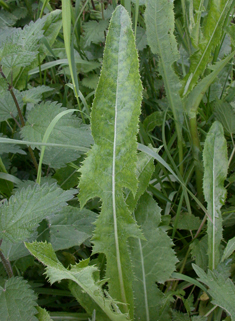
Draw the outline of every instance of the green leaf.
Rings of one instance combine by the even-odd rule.
[[[48,186],[50,185],[45,184],[41,186],[35,184],[34,188],[30,186],[26,189],[21,189],[6,202],[0,207],[1,211],[0,216],[0,238],[15,243],[25,240],[30,236],[32,232],[38,225],[40,221],[48,216],[60,211],[63,207],[67,205],[66,202],[73,198],[74,190],[64,191],[55,184]]]
[[[136,320],[158,320],[155,312],[160,310],[162,304],[161,300],[164,300],[164,296],[158,288],[155,282],[164,283],[169,278],[175,269],[175,265],[178,261],[172,249],[173,243],[169,237],[159,226],[161,219],[160,209],[151,196],[146,193],[140,198],[137,208],[134,213],[137,224],[141,226],[143,234],[146,240],[134,239],[130,239],[129,242],[135,277],[133,284],[133,290],[135,294],[135,316]]]
[[[231,317],[231,321],[235,321],[235,304],[234,306],[235,298],[235,287],[231,279],[224,277],[223,270],[220,274],[218,271],[214,271],[208,270],[207,274],[199,267],[193,264],[193,268],[199,277],[199,281],[205,284],[209,287],[208,293],[212,296],[212,303],[216,306],[218,306],[225,310]]]
[[[198,47],[197,49],[190,58],[190,68],[188,73],[183,81],[183,96],[189,93],[197,83],[198,79],[204,72],[208,63],[209,63],[212,58],[212,54],[215,50],[216,46],[220,44],[222,38],[224,25],[227,16],[234,6],[234,0],[222,0],[219,2],[216,0],[210,0],[207,10],[207,14],[204,19],[202,27],[200,29],[200,40],[198,43]]]
[[[93,235],[92,234],[94,227],[94,223],[97,218],[96,214],[86,209],[81,209],[69,206],[67,206],[59,213],[54,216],[48,218],[50,229],[50,241],[55,251],[80,245]]]
[[[14,153],[12,154],[18,153],[24,155],[26,155],[26,152],[19,148],[19,146],[15,145],[0,144],[0,155],[4,154],[5,153]],[[5,137],[1,132],[0,134],[0,138]]]
[[[81,123],[77,117],[73,115],[66,115],[58,121],[48,139],[48,143],[61,143],[65,145],[69,145],[89,147],[93,140],[91,136],[89,126]],[[42,142],[46,130],[54,118],[66,109],[61,107],[61,104],[57,104],[56,102],[51,102],[47,101],[35,106],[29,113],[26,124],[21,131],[23,138],[32,142]],[[80,156],[80,152],[76,150],[60,148],[56,147],[52,148],[47,147],[44,154],[43,163],[49,165],[54,168],[59,168],[63,167],[68,163],[75,160]]]
[[[188,213],[182,213],[179,215],[179,219],[177,225],[177,229],[186,230],[197,230],[199,227],[201,222],[199,218],[200,217],[197,217]]]
[[[165,112],[160,111],[156,111],[146,117],[143,123],[145,130],[149,132],[153,131],[153,129],[157,126],[162,126],[164,118],[164,116]]]
[[[226,179],[228,167],[227,150],[226,141],[223,134],[223,126],[216,120],[211,127],[205,141],[203,153],[204,172],[203,183],[203,188],[209,216],[207,226],[208,244],[209,269],[214,270],[220,261],[220,245],[222,238],[222,218],[220,208],[224,204],[226,196],[226,190],[224,187],[224,180]]]
[[[126,195],[126,202],[129,207],[130,211],[133,212],[141,195],[145,192],[147,187],[148,187],[151,177],[155,168],[153,163],[153,159],[151,156],[141,152],[142,153],[138,153],[137,164],[137,168],[136,172],[137,178],[139,182],[137,191],[135,195],[132,194],[130,190],[129,189]]]
[[[18,321],[37,321],[35,315],[38,311],[35,309],[36,303],[37,298],[27,282],[20,277],[12,277],[6,281],[4,287],[0,287],[0,309],[1,321],[17,320]]]
[[[123,193],[123,188],[129,188],[134,195],[137,189],[137,182],[135,170],[137,158],[137,146],[136,139],[138,119],[140,112],[141,94],[142,90],[138,68],[138,61],[134,38],[131,26],[131,21],[126,10],[122,6],[118,6],[114,12],[111,20],[106,42],[102,70],[93,105],[91,117],[91,128],[95,143],[88,155],[81,170],[80,191],[79,199],[82,207],[90,199],[97,196],[102,199],[102,208],[101,213],[96,223],[96,228],[93,239],[94,246],[93,253],[105,253],[107,260],[107,276],[109,280],[110,295],[125,304],[120,307],[121,311],[130,312],[130,319],[133,315],[133,303],[131,263],[127,247],[127,238],[132,237],[141,237],[141,234],[124,200]]]
[[[146,6],[145,19],[148,43],[150,46],[153,53],[159,55],[159,71],[163,78],[167,97],[174,116],[175,121],[176,121],[179,127],[183,122],[183,108],[181,99],[179,94],[180,82],[178,77],[173,69],[173,65],[179,58],[179,53],[177,47],[177,43],[174,34],[174,21],[173,2],[161,0],[160,1],[150,0],[146,0]]]
[[[36,317],[37,317],[39,321],[52,321],[52,319],[50,317],[49,313],[44,309],[38,306],[37,308],[38,312],[36,315]]]
[[[0,102],[0,122],[4,121],[13,117],[16,117],[18,113],[17,110],[17,109],[11,94],[9,91],[6,91],[5,94],[1,95]],[[22,96],[20,92],[15,89],[13,89],[15,95],[17,100],[20,107],[21,109],[23,106]]]
[[[83,24],[84,34],[85,47],[89,46],[92,43],[90,42],[97,44],[101,42],[104,42],[105,38],[105,32],[108,26],[108,20],[102,20],[98,22],[96,21],[90,21],[86,22]]]
[[[87,293],[94,302],[94,306],[98,306],[111,320],[116,321],[125,321],[127,320],[126,316],[119,311],[117,307],[117,302],[113,300],[110,296],[108,297],[105,296],[102,289],[102,283],[95,280],[94,275],[98,270],[95,266],[88,266],[89,260],[82,261],[78,264],[72,266],[70,270],[68,270],[59,262],[53,249],[51,244],[34,242],[35,243],[26,243],[25,245],[30,252],[40,261],[47,266],[46,270],[46,274],[51,284],[61,280],[66,279],[70,280],[74,282],[86,293]]]
[[[42,99],[42,95],[47,92],[52,91],[53,89],[47,86],[43,86],[45,85],[41,86],[33,87],[25,91],[21,92],[22,94],[22,98],[24,103],[30,103],[35,104],[39,103]]]
[[[137,26],[136,35],[136,46],[139,51],[140,51],[147,47],[147,39],[146,30],[144,28]]]
[[[211,66],[212,72],[202,80],[196,86],[189,94],[185,99],[185,108],[189,116],[190,117],[194,117],[197,113],[198,107],[204,95],[205,94],[209,87],[213,82],[221,71],[228,63],[234,56],[234,52],[233,52],[224,59],[216,63],[215,65]]]
[[[207,235],[205,235],[201,240],[195,239],[190,245],[191,253],[192,257],[195,261],[196,264],[204,270],[206,271],[208,266],[208,257],[207,252],[208,244]]]
[[[222,262],[228,258],[229,258],[229,257],[235,250],[235,237],[231,239],[230,239],[227,244],[226,249],[225,247],[224,252],[221,260]]]
[[[222,124],[227,133],[229,133],[231,136],[234,132],[235,134],[235,115],[234,111],[232,107],[229,103],[222,101],[221,101],[217,99],[214,103],[213,105],[214,107],[214,113],[218,121],[220,121]]]

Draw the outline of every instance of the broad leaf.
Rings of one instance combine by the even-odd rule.
[[[38,320],[35,315],[37,311],[35,307],[37,305],[36,300],[37,298],[27,282],[20,277],[12,277],[6,281],[4,287],[0,287],[0,309],[1,321],[17,320],[18,321],[36,321]]]
[[[94,246],[93,253],[104,253],[107,258],[107,270],[106,274],[109,279],[109,291],[111,296],[125,304],[119,307],[123,311],[130,312],[130,319],[133,315],[133,301],[131,264],[127,247],[127,238],[132,237],[141,237],[141,234],[124,200],[123,193],[123,188],[129,188],[134,195],[137,189],[137,182],[135,170],[137,158],[137,146],[136,139],[138,119],[140,112],[141,93],[142,89],[138,69],[138,61],[134,38],[131,28],[131,21],[126,11],[122,6],[118,6],[114,12],[111,20],[104,53],[103,66],[93,105],[91,117],[91,128],[95,143],[88,155],[81,169],[80,192],[79,198],[82,206],[90,199],[94,197],[100,197],[102,201],[102,208],[101,213],[97,221],[93,239]]]
[[[32,232],[38,225],[40,221],[48,216],[57,212],[67,205],[66,202],[73,198],[74,190],[64,191],[57,186],[56,184],[50,185],[45,184],[41,186],[36,184],[33,188],[30,186],[26,189],[21,189],[6,202],[0,207],[0,238],[15,243],[25,240],[30,236]]]
[[[34,104],[39,103],[42,99],[43,94],[47,92],[52,91],[53,89],[47,86],[43,86],[45,85],[41,86],[33,87],[27,90],[22,92],[22,99],[24,103],[30,103]]]
[[[27,249],[40,261],[47,266],[46,270],[46,274],[51,284],[66,279],[70,280],[74,282],[81,288],[83,292],[87,293],[94,302],[94,307],[98,306],[98,308],[102,310],[110,319],[114,321],[126,321],[127,319],[125,315],[121,313],[117,307],[117,302],[110,297],[107,298],[103,292],[102,288],[102,284],[100,281],[96,281],[94,277],[94,273],[98,271],[96,266],[88,266],[89,260],[82,261],[76,265],[72,266],[70,270],[68,270],[59,262],[53,249],[51,244],[34,242],[35,243],[26,243]]]
[[[58,143],[68,145],[89,147],[93,140],[90,134],[90,130],[88,126],[81,123],[79,119],[73,115],[65,115],[58,121],[49,137],[48,143]],[[51,122],[58,114],[66,109],[61,107],[61,104],[57,104],[56,102],[51,102],[47,101],[35,106],[29,113],[25,127],[22,128],[21,132],[24,139],[34,142],[42,142],[45,133],[47,128]],[[80,152],[76,150],[60,148],[56,147],[52,148],[47,147],[44,154],[43,163],[50,165],[52,167],[57,168],[64,167],[66,163],[76,160],[80,156]]]
[[[222,0],[218,2],[217,0],[210,0],[208,7],[208,14],[204,17],[202,28],[199,30],[201,31],[200,35],[201,37],[197,49],[190,58],[190,68],[188,73],[184,79],[183,84],[183,95],[188,94],[196,84],[199,78],[205,70],[207,65],[212,58],[212,53],[217,45],[219,44],[222,38],[223,32],[223,27],[227,16],[230,11],[234,6],[234,0]]]
[[[208,267],[208,259],[207,250],[208,246],[207,235],[205,235],[201,240],[195,239],[190,245],[192,259],[196,261],[194,262],[201,268],[206,271]]]
[[[21,149],[20,148],[19,146],[15,145],[0,144],[0,155],[4,154],[5,153],[18,153],[24,155],[27,153]],[[7,137],[5,136],[0,133],[0,137]]]
[[[86,209],[81,209],[69,206],[67,206],[59,213],[54,216],[48,218],[50,229],[50,241],[55,251],[80,245],[93,235],[92,234],[94,227],[94,223],[97,218],[96,214]]]
[[[162,0],[158,1],[154,0],[146,0],[146,6],[145,19],[148,43],[150,46],[153,53],[158,54],[159,60],[159,71],[163,78],[167,97],[176,122],[179,127],[183,120],[183,108],[181,99],[179,93],[180,85],[180,81],[173,68],[173,64],[179,59],[179,53],[177,47],[177,43],[174,34],[174,21],[173,2]]]
[[[158,320],[157,313],[161,308],[162,302],[160,301],[164,300],[164,296],[158,288],[155,282],[164,283],[169,278],[175,269],[175,265],[178,261],[172,249],[173,243],[169,237],[159,226],[161,219],[160,209],[151,196],[146,193],[140,198],[136,211],[134,212],[134,216],[137,222],[141,227],[146,240],[134,239],[129,240],[130,249],[132,258],[135,277],[133,284],[133,290],[135,294],[135,314],[136,320]]]
[[[16,117],[18,112],[15,104],[11,94],[9,91],[6,91],[5,94],[1,95],[0,102],[0,122],[4,121],[13,117]],[[16,97],[18,103],[21,109],[23,106],[22,96],[21,94],[18,90],[14,89],[14,93]]]
[[[222,218],[220,208],[224,204],[226,196],[226,190],[224,187],[224,180],[226,179],[228,166],[227,151],[226,141],[223,134],[223,126],[217,121],[215,121],[210,129],[205,141],[203,153],[204,172],[203,187],[206,202],[207,202],[208,213],[210,217],[207,221],[208,247],[209,267],[211,270],[215,269],[220,261],[220,249],[219,249],[222,238]]]
[[[177,224],[177,229],[186,230],[197,230],[199,227],[201,222],[199,218],[191,214],[187,213],[181,213],[179,216]]]
[[[229,257],[235,250],[235,236],[234,238],[230,239],[228,243],[227,244],[226,249],[225,247],[224,252],[221,260],[222,262],[228,258],[229,258]]]
[[[235,304],[234,306],[235,298],[235,286],[230,278],[225,277],[223,271],[221,272],[208,270],[208,275],[202,269],[197,266],[193,264],[193,268],[199,277],[199,281],[203,283],[209,287],[208,293],[211,295],[213,304],[222,308],[231,316],[231,321],[235,321]]]
[[[107,29],[108,25],[108,21],[106,20],[102,20],[98,22],[96,21],[90,21],[86,22],[83,24],[84,34],[85,47],[89,46],[92,43],[90,42],[97,44],[104,41],[105,39],[105,30]]]

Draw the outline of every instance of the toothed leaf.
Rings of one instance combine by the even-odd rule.
[[[90,298],[94,301],[94,307],[98,306],[103,312],[105,314],[113,321],[127,321],[126,316],[118,311],[116,307],[117,303],[110,297],[107,298],[104,294],[102,288],[102,283],[96,281],[94,277],[94,273],[98,271],[96,266],[88,266],[89,260],[82,261],[78,264],[72,266],[70,270],[68,270],[59,262],[53,249],[51,244],[34,242],[35,243],[27,243],[25,244],[28,250],[40,261],[47,266],[46,270],[46,274],[51,284],[66,279],[70,280],[76,283],[81,289],[83,291],[88,294]]]
[[[134,239],[130,239],[129,242],[135,277],[133,284],[133,290],[135,294],[135,314],[136,320],[158,320],[156,312],[160,310],[164,296],[158,288],[156,282],[164,283],[171,275],[175,269],[175,265],[178,261],[172,249],[173,244],[170,238],[163,230],[158,227],[161,219],[161,210],[151,196],[146,193],[140,198],[137,208],[134,213],[134,216],[137,222],[142,228],[143,233],[146,240]]]
[[[127,302],[131,318],[133,314],[133,301],[131,264],[127,246],[127,238],[132,237],[141,237],[141,234],[124,200],[123,191],[124,186],[135,193],[137,189],[137,180],[135,171],[137,158],[137,146],[136,139],[138,119],[140,112],[141,95],[142,89],[138,67],[138,61],[134,38],[131,26],[131,21],[126,10],[122,6],[118,6],[114,12],[111,20],[105,47],[102,70],[93,105],[91,117],[91,128],[95,143],[88,155],[81,169],[80,192],[79,198],[82,206],[91,198],[98,197],[102,199],[102,208],[101,213],[97,221],[93,239],[94,246],[93,253],[105,253],[107,260],[107,266],[106,275],[109,280],[109,294],[126,305],[120,306],[121,311],[127,312]]]
[[[20,277],[12,277],[6,281],[4,287],[0,287],[0,309],[1,321],[17,320],[18,321],[36,321],[38,320],[35,315],[37,311],[35,307],[37,305],[36,301],[37,297],[32,290],[27,282]]]
[[[220,261],[220,245],[222,238],[222,218],[220,208],[224,204],[226,196],[226,190],[224,187],[224,180],[226,179],[228,167],[227,150],[226,141],[223,134],[223,126],[216,120],[211,127],[206,139],[204,146],[203,157],[204,169],[203,188],[209,216],[211,217],[207,219],[208,248],[209,267],[211,270],[215,269]]]
[[[61,210],[63,206],[66,206],[68,201],[73,198],[74,190],[64,191],[55,184],[51,185],[45,184],[41,186],[35,184],[34,188],[30,186],[26,189],[21,189],[0,207],[0,239],[2,239],[15,243],[25,240],[30,236],[32,232],[38,225],[40,221],[48,216]]]

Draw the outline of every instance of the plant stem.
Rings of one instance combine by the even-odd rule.
[[[5,258],[5,257],[2,252],[0,248],[0,256],[3,266],[7,273],[9,277],[10,278],[14,276],[13,273],[11,265],[9,260]],[[0,241],[0,247],[2,243],[2,238]]]
[[[199,137],[197,127],[196,115],[195,117],[189,119],[190,129],[190,131],[192,139],[192,146],[193,156],[195,164],[196,180],[196,184],[198,196],[198,197],[201,201],[203,199],[202,184],[203,174],[201,162],[201,149]]]

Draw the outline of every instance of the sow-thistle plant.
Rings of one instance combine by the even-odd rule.
[[[234,6],[233,0],[177,2],[158,0],[121,1],[122,4],[91,1],[76,1],[73,9],[71,1],[62,0],[62,10],[53,10],[55,4],[46,0],[38,4],[37,20],[20,29],[22,21],[15,16],[17,11],[24,18],[24,10],[11,1],[9,5],[1,1],[0,20],[0,115],[1,127],[0,146],[0,191],[2,197],[0,211],[0,320],[35,321],[60,320],[125,321],[196,321],[225,320],[235,320],[235,293],[233,265],[235,247],[234,226],[234,179],[233,174],[235,147],[233,135],[235,131],[234,112],[234,86],[231,62],[234,55],[234,27],[229,23]],[[42,272],[53,288],[35,285],[33,281],[42,283]],[[25,165],[15,163],[24,158],[32,168],[26,176]],[[32,2],[26,2],[29,15],[33,16]],[[45,305],[39,306],[42,292]],[[56,303],[58,307],[56,313],[50,310]],[[226,211],[222,208],[228,194]],[[157,95],[160,87],[161,99]]]

